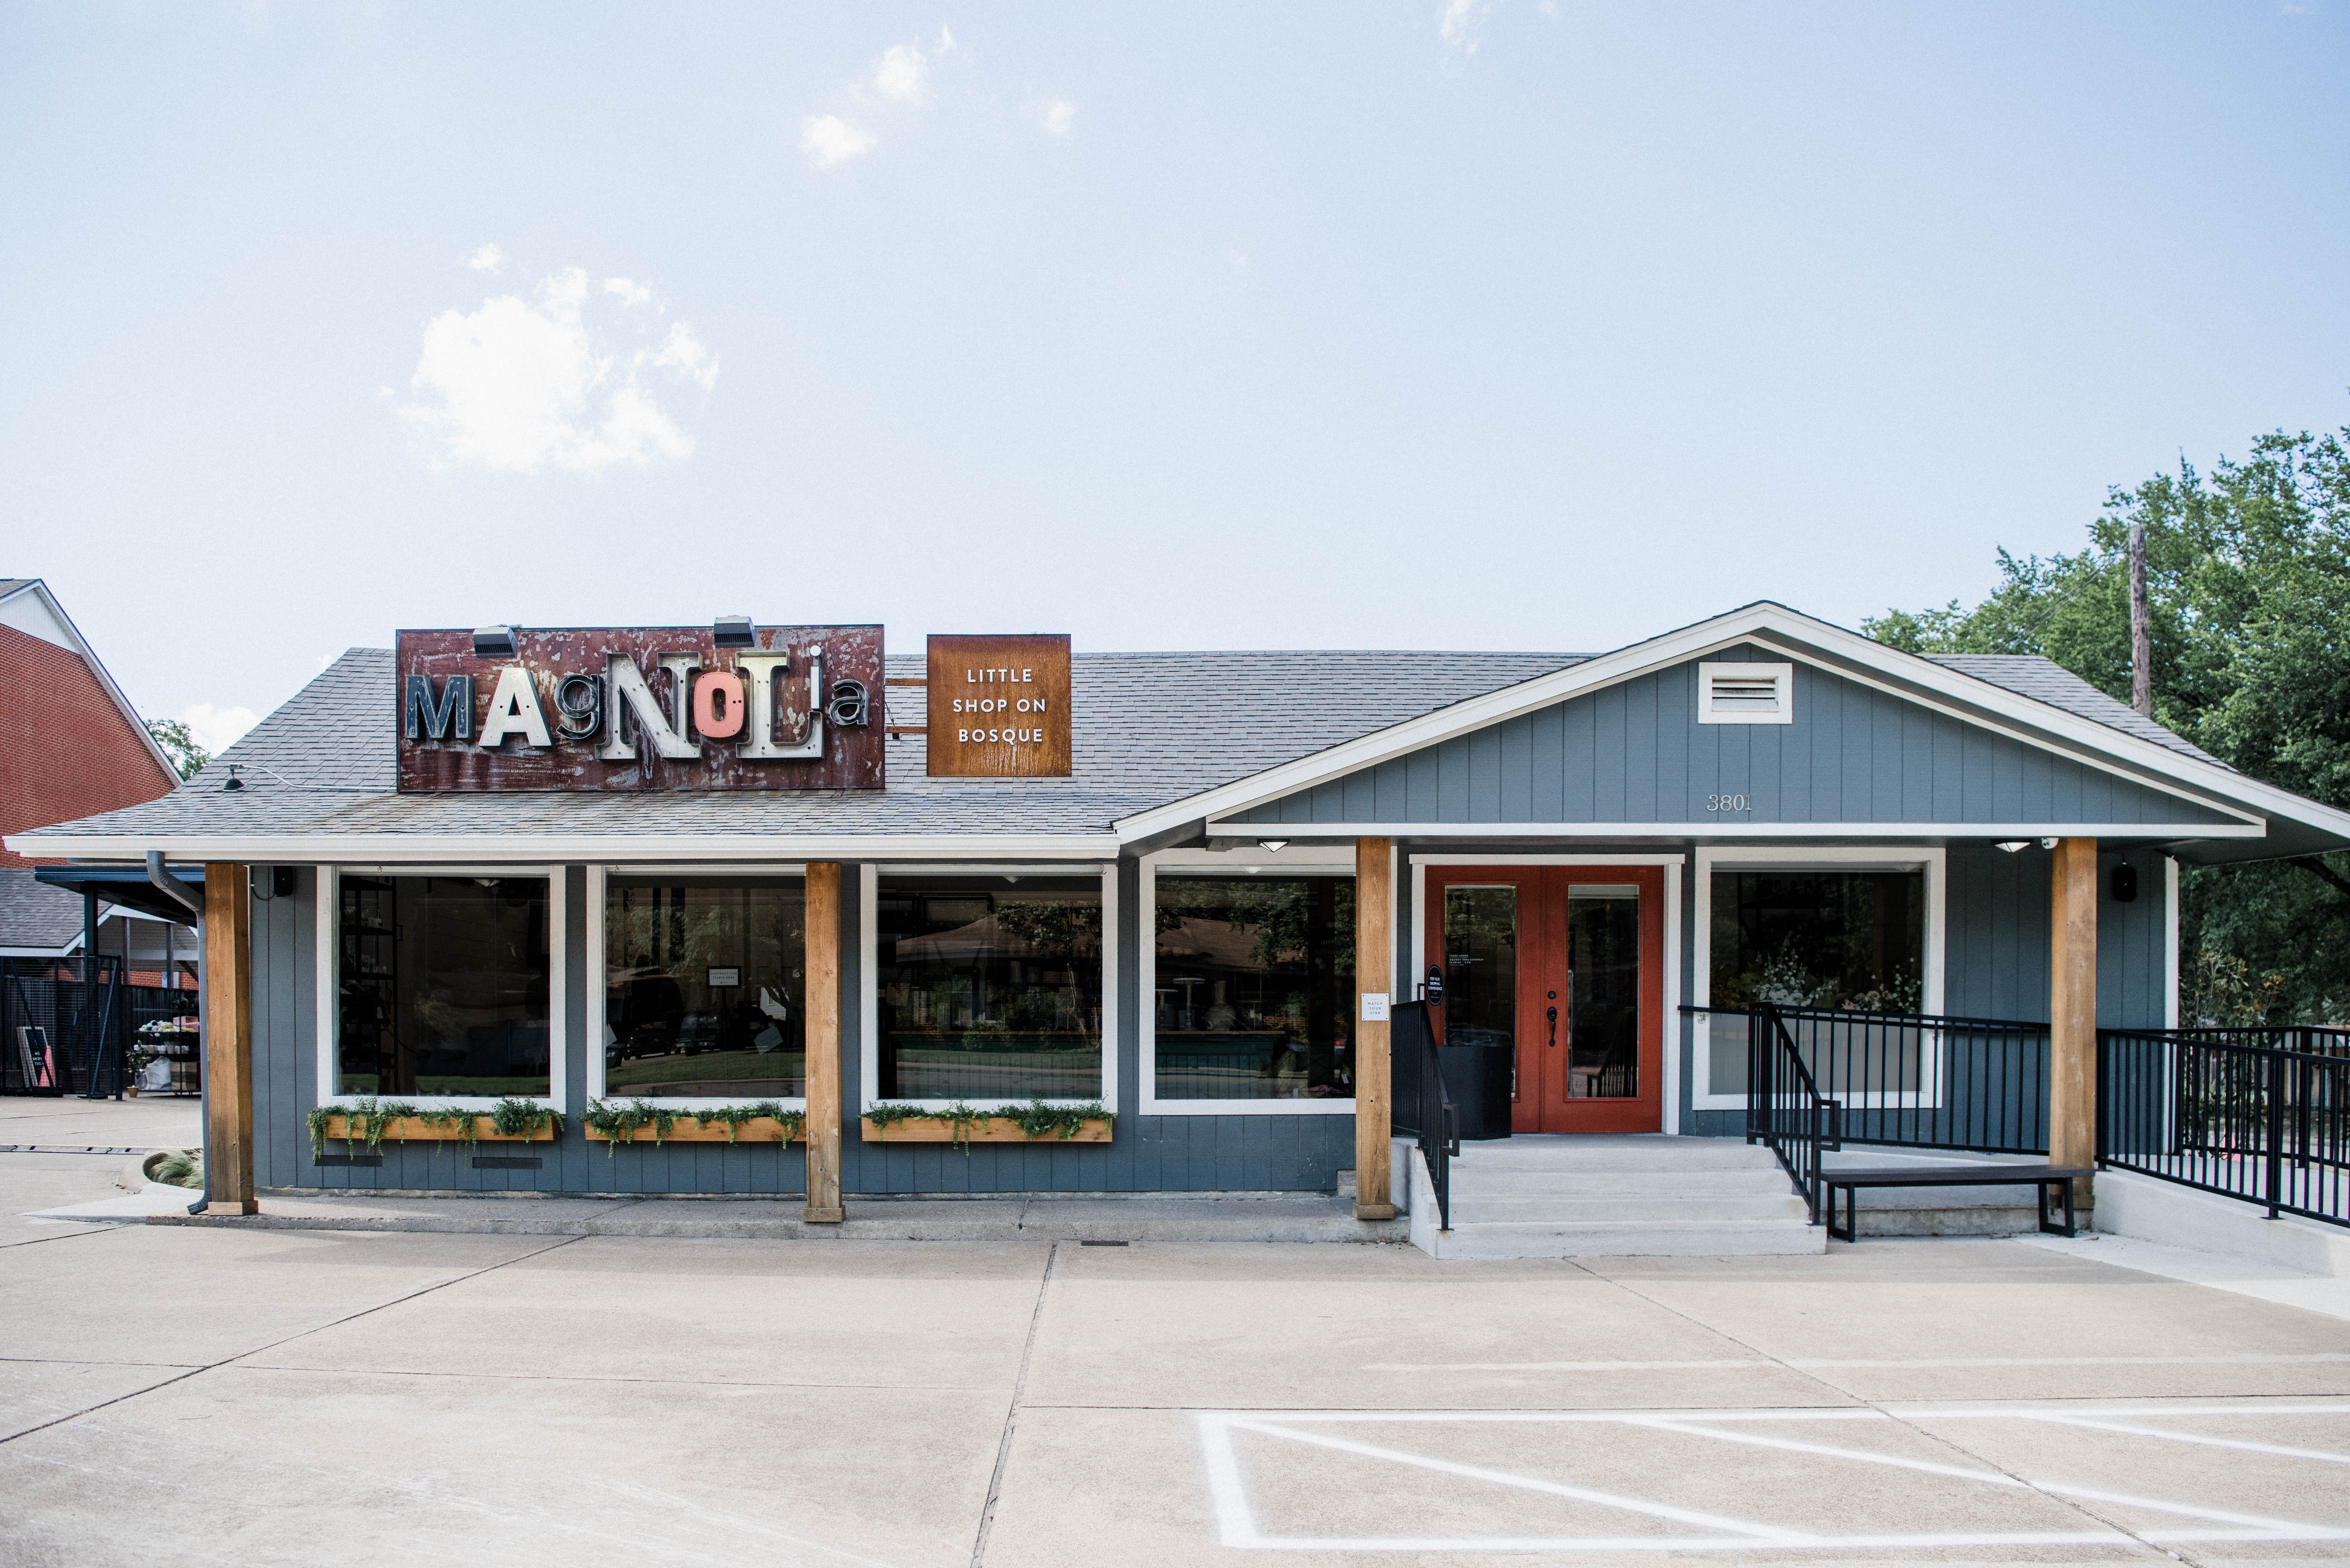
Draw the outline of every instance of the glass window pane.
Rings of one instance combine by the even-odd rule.
[[[1922,871],[1818,872],[1820,871],[1715,871],[1711,888],[1711,1006],[1742,1011],[1761,1001],[1788,1007],[1916,1013],[1922,1005],[1925,878]],[[1716,1013],[1708,1020],[1710,1088],[1714,1094],[1743,1094],[1748,1080],[1748,1039],[1744,1020]]]
[[[338,1031],[335,1094],[383,1096],[543,1096],[550,1090],[548,882],[546,877],[388,877],[345,875],[338,882]]]
[[[873,1093],[879,1100],[1097,1098],[1102,1091],[1101,883],[1097,877],[994,876],[882,879],[876,913],[879,1073]]]
[[[794,1098],[805,1096],[805,884],[801,878],[615,877],[606,882],[605,910],[605,1094],[613,1097]]]
[[[1517,993],[1518,889],[1505,886],[1449,886],[1445,890],[1443,926],[1445,1043],[1449,1045],[1513,1045]],[[1513,1054],[1512,1099],[1518,1098]]]
[[[1164,1099],[1245,1099],[1350,1098],[1354,1093],[1348,1002],[1354,971],[1354,883],[1342,876],[1187,877],[1162,872],[1157,878],[1155,1022],[1156,1096]]]
[[[1640,963],[1640,903],[1638,887],[1627,885],[1570,886],[1568,902],[1570,980],[1568,1095],[1570,1098],[1635,1097],[1639,1094],[1638,1050]]]

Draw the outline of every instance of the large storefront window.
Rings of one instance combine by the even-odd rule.
[[[1103,894],[1099,877],[993,876],[882,877],[876,906],[879,1063],[873,1095],[879,1100],[1097,1099],[1103,1093]]]
[[[748,1099],[802,1097],[805,1094],[805,885],[801,878],[615,876],[607,879],[604,904],[604,1080],[606,1096]]]
[[[1159,872],[1156,879],[1154,1020],[1156,1097],[1162,1100],[1351,1098],[1355,1091],[1348,1002],[1353,992],[1355,919],[1353,879],[1345,875],[1217,876]]]
[[[1711,882],[1711,1006],[1742,1011],[1761,1001],[1784,1007],[1914,1013],[1921,1009],[1926,877],[1918,870],[1848,872],[1744,870],[1714,872]],[[1715,1094],[1743,1094],[1747,1079],[1747,1051],[1743,1022],[1716,1013],[1710,1023],[1710,1088]]]
[[[369,876],[346,874],[338,880],[339,1012],[335,1094],[354,1096],[545,1096],[550,1092],[550,1002],[549,883],[546,877]]]

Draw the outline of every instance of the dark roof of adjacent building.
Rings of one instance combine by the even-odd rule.
[[[83,924],[84,898],[68,889],[38,883],[33,867],[0,867],[0,949],[34,949],[47,952],[60,951],[80,935]]]
[[[1074,776],[1049,780],[930,780],[920,735],[890,739],[884,792],[396,794],[393,654],[387,649],[352,649],[171,796],[73,825],[75,835],[728,834],[1100,834],[1124,818],[1301,759],[1456,703],[1560,670],[1590,654],[1391,651],[1078,653],[1073,665]],[[1936,663],[2189,756],[2205,754],[2043,658],[1949,655]],[[889,659],[892,677],[920,676],[920,658]],[[223,788],[234,765],[244,787]]]

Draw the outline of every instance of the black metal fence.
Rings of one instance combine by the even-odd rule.
[[[1460,1153],[1459,1118],[1440,1069],[1436,1031],[1426,1001],[1395,1003],[1390,1014],[1391,1125],[1396,1132],[1413,1137],[1426,1161],[1437,1209],[1439,1230],[1449,1230],[1449,1161]]]
[[[196,1029],[197,994],[190,990],[131,985],[122,961],[105,954],[95,960],[0,959],[0,1094],[111,1097],[130,1083],[134,1054],[149,1054],[172,1063],[171,1088],[182,1094],[198,1091],[200,1044]]]
[[[2350,1031],[2325,1028],[2099,1031],[2098,1156],[2100,1164],[2265,1206],[2270,1217],[2286,1213],[2350,1226]]]

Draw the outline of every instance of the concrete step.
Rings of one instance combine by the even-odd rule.
[[[1826,1249],[1825,1229],[1803,1224],[1800,1218],[1793,1221],[1602,1221],[1574,1223],[1517,1222],[1457,1223],[1451,1231],[1434,1233],[1432,1254],[1444,1259],[1495,1259],[1541,1257],[1797,1255],[1823,1253]]]
[[[1494,1168],[1455,1162],[1450,1169],[1453,1194],[1471,1193],[1482,1196],[1540,1196],[1590,1197],[1611,1194],[1639,1198],[1761,1196],[1792,1191],[1788,1178],[1775,1164],[1754,1169],[1680,1171],[1669,1170],[1561,1170],[1544,1168]]]
[[[1591,1197],[1466,1195],[1454,1191],[1449,1210],[1454,1225],[1508,1222],[1574,1224],[1664,1221],[1676,1222],[1792,1221],[1800,1225],[1808,1223],[1804,1200],[1783,1189],[1778,1195],[1737,1195],[1683,1198],[1634,1197],[1613,1194]]]
[[[1464,1144],[1454,1168],[1528,1169],[1589,1171],[1669,1170],[1674,1171],[1757,1169],[1776,1168],[1776,1158],[1766,1147],[1727,1138],[1670,1137],[1660,1135],[1590,1136],[1539,1135]]]

